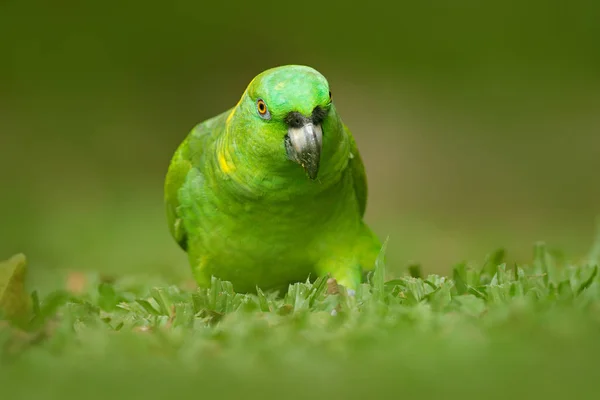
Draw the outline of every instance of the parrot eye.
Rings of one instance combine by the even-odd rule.
[[[257,104],[257,109],[259,113],[260,116],[265,119],[270,119],[270,114],[267,108],[266,104],[262,99],[258,99]]]
[[[332,100],[332,93],[333,92],[329,91],[329,97],[330,103]]]

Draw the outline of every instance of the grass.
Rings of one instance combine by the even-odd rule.
[[[237,294],[229,283],[214,278],[210,289],[192,289],[127,277],[111,280],[97,274],[73,275],[66,290],[57,290],[42,296],[33,291],[33,317],[24,331],[4,325],[0,330],[0,397],[10,399],[126,398],[159,399],[191,397],[198,398],[417,398],[597,398],[600,348],[600,278],[598,272],[599,240],[587,260],[573,264],[550,252],[542,242],[536,245],[529,265],[506,265],[502,249],[490,254],[480,265],[456,264],[450,277],[423,274],[415,264],[403,276],[385,280],[385,266],[380,261],[368,281],[353,294],[325,278],[292,285],[281,297],[273,293]]]

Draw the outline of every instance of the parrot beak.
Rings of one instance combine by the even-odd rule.
[[[307,122],[299,127],[288,127],[288,133],[285,138],[285,144],[288,157],[302,166],[310,179],[312,180],[316,179],[318,173],[322,147],[322,128],[320,124],[314,124],[311,122]]]

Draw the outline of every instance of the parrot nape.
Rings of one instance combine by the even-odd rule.
[[[328,274],[349,289],[355,289],[362,281],[365,272],[373,269],[382,243],[363,221],[367,198],[367,185],[364,165],[352,135],[340,118],[333,103],[328,80],[311,66],[287,65],[269,69],[256,76],[247,87],[236,106],[195,126],[176,150],[167,171],[164,190],[167,216],[170,232],[182,249],[187,252],[195,279],[200,287],[209,287],[212,276],[231,282],[237,292],[286,288],[288,284]]]

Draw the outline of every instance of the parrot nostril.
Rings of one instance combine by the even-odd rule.
[[[306,124],[309,120],[303,116],[303,115],[296,111],[295,111],[288,113],[284,121],[290,127],[295,128],[299,128]]]
[[[312,114],[312,119],[313,123],[317,125],[322,123],[326,116],[328,112],[328,111],[319,106],[316,106],[313,111]]]

